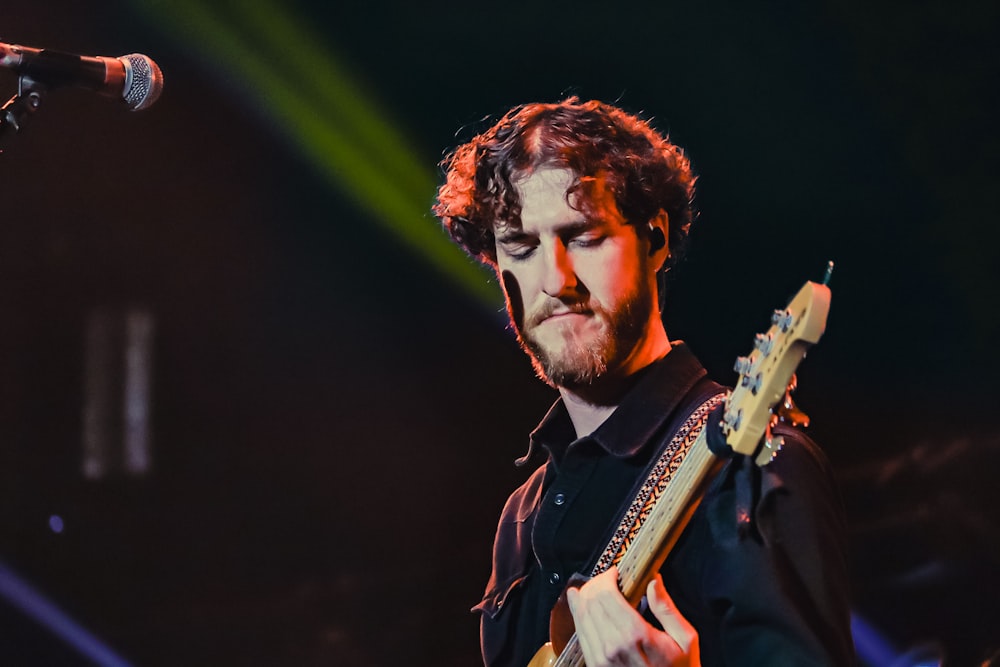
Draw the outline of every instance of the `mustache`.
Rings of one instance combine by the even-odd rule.
[[[595,311],[584,302],[578,302],[568,303],[561,301],[546,301],[539,309],[529,315],[527,319],[527,326],[530,327],[536,326],[554,315],[574,314],[591,315]]]

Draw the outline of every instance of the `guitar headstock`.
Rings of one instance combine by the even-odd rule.
[[[809,281],[804,285],[784,310],[776,310],[771,318],[772,325],[766,333],[757,334],[753,349],[748,356],[738,358],[734,368],[741,377],[727,399],[722,425],[727,442],[736,453],[752,456],[756,454],[757,465],[766,465],[774,455],[766,446],[758,448],[771,420],[772,409],[784,395],[794,372],[810,346],[818,341],[825,329],[831,294],[827,286]]]

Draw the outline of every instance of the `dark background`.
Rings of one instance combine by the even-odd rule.
[[[497,514],[508,491],[524,477],[511,463],[555,395],[538,381],[502,323],[500,296],[487,306],[398,240],[288,140],[293,129],[263,110],[258,88],[209,56],[198,36],[157,18],[161,2],[2,1],[0,41],[86,54],[148,53],[165,71],[165,93],[154,107],[138,114],[86,91],[55,90],[0,156],[0,560],[131,663],[155,665],[229,664],[470,665],[478,660],[475,604],[488,575],[488,553]],[[998,246],[997,4],[899,1],[624,3],[319,3],[301,0],[283,5],[325,43],[409,140],[428,170],[484,117],[526,101],[595,96],[644,114],[688,151],[700,176],[699,210],[690,256],[674,274],[666,316],[670,336],[687,340],[719,381],[732,381],[731,362],[766,325],[768,313],[835,259],[832,311],[826,336],[801,369],[799,397],[842,482],[850,519],[855,612],[899,652],[930,642],[954,665],[977,665],[1000,649],[1000,518],[993,492],[1000,448],[996,419]],[[145,308],[155,316],[153,407],[154,465],[149,475],[85,480],[80,471],[84,324],[95,309]],[[7,602],[0,603],[0,664],[75,664],[82,659]],[[0,71],[1,94],[16,93],[16,75]],[[413,224],[436,225],[426,213]]]

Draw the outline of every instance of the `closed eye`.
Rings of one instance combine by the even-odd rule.
[[[604,235],[596,235],[592,236],[585,236],[577,237],[571,240],[571,243],[580,247],[595,247],[601,244],[607,237]]]
[[[609,237],[608,225],[599,219],[587,219],[568,225],[561,230],[560,235],[566,245],[582,248],[596,247]]]
[[[527,259],[536,249],[537,245],[529,242],[512,240],[513,241],[502,241],[497,244],[505,255],[515,260],[520,260]]]

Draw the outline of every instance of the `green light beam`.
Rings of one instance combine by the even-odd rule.
[[[398,239],[493,310],[500,304],[498,289],[491,274],[454,245],[428,212],[436,183],[431,171],[423,166],[403,136],[382,115],[311,32],[269,1],[259,0],[239,5],[239,11],[223,17],[195,0],[154,1],[134,0],[134,4],[160,25],[168,25],[172,34],[184,35],[183,44],[200,50],[200,55],[236,74],[298,149],[330,183],[370,213]]]

